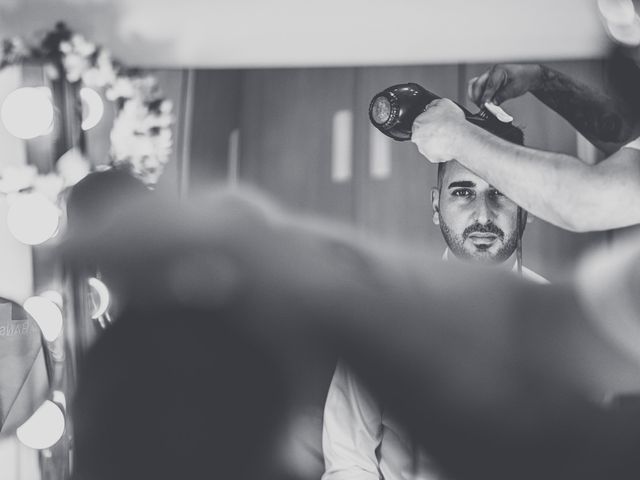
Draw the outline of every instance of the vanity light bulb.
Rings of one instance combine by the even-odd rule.
[[[84,86],[80,91],[80,97],[82,104],[82,122],[81,126],[84,131],[89,130],[98,124],[104,113],[104,103],[100,95],[94,90]]]
[[[63,324],[63,318],[61,310],[51,299],[40,296],[33,296],[24,301],[23,307],[35,320],[39,327],[45,340],[51,342],[58,338],[61,333]]]
[[[607,23],[607,31],[614,41],[628,47],[634,47],[640,45],[640,19],[636,15],[632,24],[623,24]]]
[[[92,276],[88,281],[92,291],[91,298],[93,302],[94,308],[91,314],[92,319],[98,319],[106,313],[109,307],[111,299],[109,291],[105,284],[100,280]]]
[[[17,428],[16,434],[21,443],[33,449],[45,449],[51,447],[62,437],[65,427],[65,420],[64,415],[60,407],[50,400],[45,400],[29,419],[24,422],[21,426]]]
[[[54,111],[50,96],[50,91],[45,87],[36,88],[30,87],[26,87],[16,89],[6,97],[0,110],[0,117],[7,131],[18,138],[25,139],[31,139],[49,133],[53,125]]]
[[[635,14],[635,8],[632,0],[598,0],[597,3],[601,14],[608,23],[619,25],[629,25],[633,22]]]
[[[56,233],[58,229],[60,218],[60,212],[56,205],[55,205],[42,194],[35,192],[33,193],[19,194],[11,203],[7,215],[7,221],[8,227],[13,236],[21,242],[30,245],[37,245],[42,243],[53,237]]]

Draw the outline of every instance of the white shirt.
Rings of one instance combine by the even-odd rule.
[[[325,462],[325,472],[321,480],[442,480],[443,476],[430,461],[428,456],[414,444],[404,429],[384,412],[384,408],[377,402],[347,367],[339,362],[329,389],[324,411],[322,444]],[[543,277],[523,267],[523,277],[537,283],[549,283]],[[448,249],[442,257],[446,260],[448,256]]]

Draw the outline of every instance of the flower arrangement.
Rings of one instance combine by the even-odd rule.
[[[0,52],[0,70],[8,66],[25,63],[38,63],[43,65],[46,76],[52,80],[58,80],[61,74],[70,83],[104,90],[106,98],[115,104],[116,114],[110,136],[110,165],[128,167],[132,174],[148,186],[154,186],[170,158],[172,147],[172,103],[163,96],[156,78],[137,69],[127,68],[114,60],[108,50],[90,42],[80,35],[69,30],[65,24],[59,22],[52,31],[47,32],[31,46],[21,38],[10,38],[2,42]],[[47,183],[50,197],[55,184],[61,189],[72,184],[82,177],[82,172],[89,170],[88,163],[75,151],[71,151],[58,161],[58,174],[61,178],[44,180],[39,177],[51,177],[57,174],[38,175],[33,166],[11,167],[0,173],[0,191],[6,192],[37,188]]]

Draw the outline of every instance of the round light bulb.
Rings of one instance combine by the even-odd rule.
[[[53,203],[40,193],[34,192],[35,193],[22,194],[18,195],[12,202],[7,213],[7,221],[8,227],[13,236],[21,242],[30,245],[38,245],[53,237],[56,233],[59,225],[60,217],[60,211]]]
[[[91,315],[92,319],[97,319],[107,312],[110,302],[110,295],[107,287],[102,281],[94,277],[90,277],[88,282],[92,290],[91,295],[91,299],[94,307]]]
[[[636,15],[635,21],[630,24],[624,24],[608,23],[607,27],[608,32],[614,41],[629,47],[634,47],[640,45],[640,19]]]
[[[635,13],[635,8],[632,0],[598,0],[598,7],[602,16],[606,19],[607,22],[619,25],[629,25],[634,21]]]
[[[84,131],[89,130],[98,124],[102,117],[104,112],[104,104],[100,95],[94,90],[84,86],[80,91],[80,96],[82,104],[82,116],[83,118],[81,126]]]
[[[39,327],[45,340],[51,342],[60,336],[63,324],[63,318],[61,310],[52,300],[43,296],[33,296],[24,301],[23,307],[35,320]]]
[[[35,413],[19,427],[16,432],[18,439],[25,445],[34,449],[43,449],[51,447],[62,437],[65,427],[65,420],[64,415],[60,407],[50,400],[45,400]]]
[[[45,87],[36,88],[30,87],[23,87],[15,90],[6,97],[0,110],[0,117],[6,129],[13,135],[22,139],[31,139],[49,133],[52,127],[54,115],[54,111],[50,96],[49,90]]]

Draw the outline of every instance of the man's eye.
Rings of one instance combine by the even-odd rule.
[[[452,195],[458,197],[468,197],[472,196],[474,192],[472,190],[465,188],[459,188],[461,189],[456,189],[452,191]]]
[[[504,196],[500,191],[496,189],[492,189],[490,192],[490,195],[494,197],[502,197]]]

